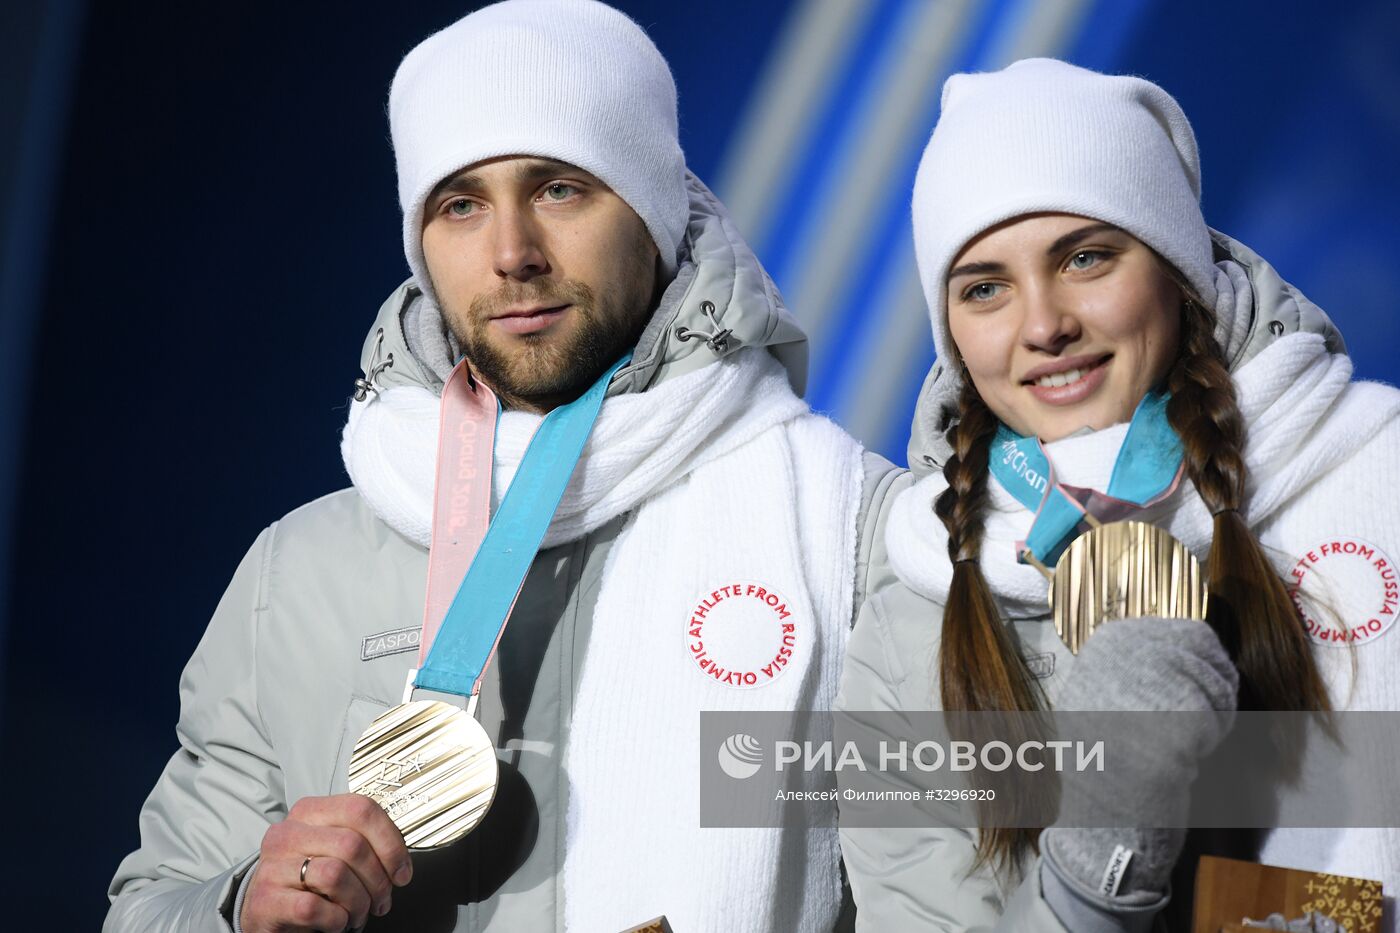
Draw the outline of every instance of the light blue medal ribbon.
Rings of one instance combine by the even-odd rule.
[[[1018,561],[1027,563],[1026,552],[1047,567],[1053,567],[1076,535],[1087,511],[1104,521],[1113,521],[1160,501],[1175,490],[1183,471],[1183,450],[1179,439],[1167,420],[1166,409],[1170,396],[1163,392],[1149,392],[1137,407],[1114,466],[1107,493],[1061,484],[1055,481],[1053,466],[1037,437],[1023,437],[1004,425],[999,426],[990,458],[990,470],[999,483],[1037,517],[1025,541],[1017,543]]]
[[[539,426],[470,566],[455,595],[424,664],[415,677],[413,687],[472,697],[502,634],[529,569],[539,549],[598,416],[609,385],[615,373],[630,360],[630,353],[611,367],[579,399],[551,410]]]

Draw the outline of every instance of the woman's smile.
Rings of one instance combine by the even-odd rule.
[[[1038,401],[1053,406],[1065,406],[1077,404],[1097,392],[1104,383],[1112,360],[1112,354],[1095,356],[1080,356],[1055,364],[1049,364],[1038,367],[1023,379],[1023,384]]]

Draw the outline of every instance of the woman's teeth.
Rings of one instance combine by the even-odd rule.
[[[1082,378],[1090,370],[1084,369],[1074,369],[1044,376],[1035,381],[1037,385],[1043,387],[1059,387],[1075,382]]]

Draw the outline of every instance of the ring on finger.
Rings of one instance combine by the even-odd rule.
[[[308,890],[306,883],[307,870],[314,856],[306,856],[301,865],[299,875],[299,881],[301,886],[304,890]]]

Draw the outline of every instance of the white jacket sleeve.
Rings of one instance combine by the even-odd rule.
[[[180,682],[181,711],[176,733],[180,744],[139,814],[140,847],[122,861],[110,886],[111,907],[103,928],[105,933],[230,931],[237,886],[255,861],[265,829],[286,815],[283,781],[258,708],[256,670],[258,624],[263,610],[265,571],[275,527],[263,532],[240,564]]]

